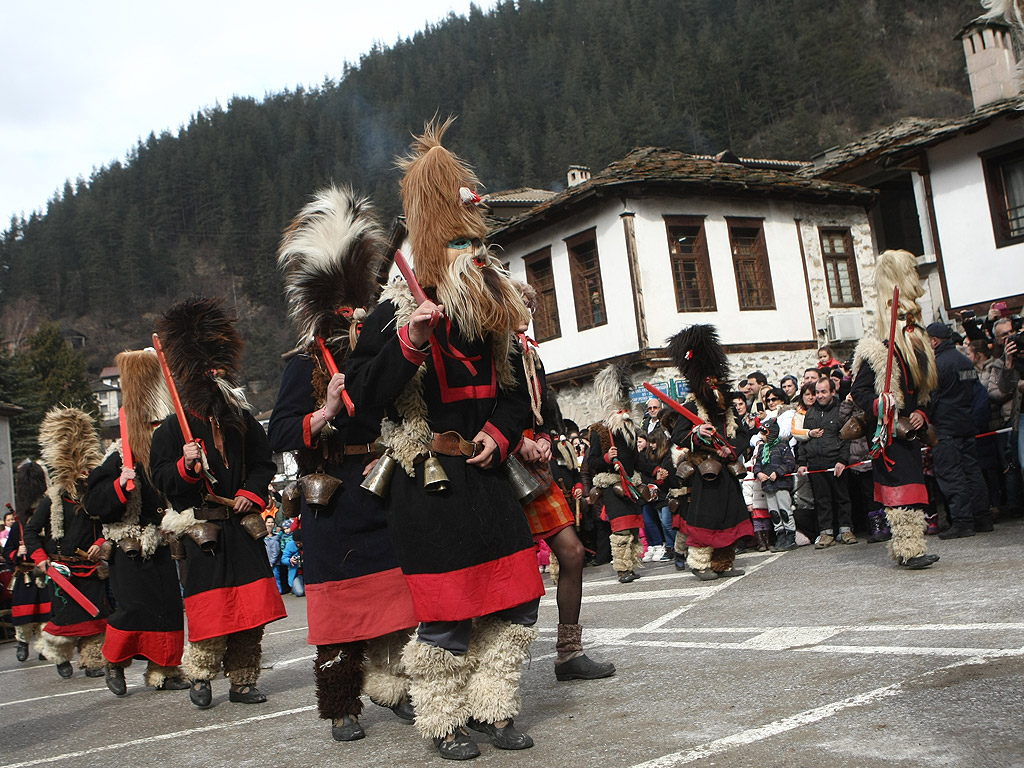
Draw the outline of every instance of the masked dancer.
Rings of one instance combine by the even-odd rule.
[[[37,653],[41,654],[42,630],[49,617],[51,608],[50,593],[45,574],[37,568],[29,556],[23,533],[23,526],[32,516],[46,489],[46,477],[43,469],[37,462],[25,461],[17,468],[15,492],[15,513],[16,521],[4,546],[3,555],[14,569],[15,574],[11,585],[12,599],[12,612],[11,621],[15,632],[17,661],[24,662],[29,658],[30,643],[35,642]]]

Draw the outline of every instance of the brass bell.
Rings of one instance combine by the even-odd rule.
[[[698,471],[703,479],[710,482],[716,480],[722,469],[722,464],[717,459],[709,457],[700,463],[698,467]]]
[[[423,463],[423,475],[424,489],[428,492],[441,492],[449,489],[449,479],[443,467],[440,462],[432,452]]]
[[[125,537],[118,542],[118,546],[123,553],[128,557],[133,559],[140,556],[142,546],[140,540],[134,537]]]
[[[282,500],[281,507],[283,518],[292,518],[299,517],[301,509],[300,499],[301,495],[297,485],[294,481],[287,485],[282,493]]]
[[[261,515],[257,513],[249,513],[241,518],[240,525],[253,539],[258,540],[265,538],[268,534],[265,522]]]
[[[211,522],[201,521],[203,522],[197,522],[188,527],[185,532],[195,543],[201,551],[208,553],[213,552],[216,547],[219,535],[219,527]]]
[[[514,455],[510,454],[502,466],[504,473],[514,492],[521,504],[526,504],[538,497],[545,490],[540,484],[525,468]]]
[[[297,482],[305,500],[310,507],[326,507],[334,493],[342,484],[341,480],[323,472],[319,471],[298,479]]]
[[[692,479],[696,471],[696,468],[693,462],[688,460],[683,460],[676,466],[676,476],[684,483],[689,483]]]
[[[359,486],[379,499],[384,499],[388,491],[393,473],[397,463],[389,449],[378,459],[375,465]]]
[[[186,559],[186,551],[183,543],[178,537],[173,537],[168,541],[168,545],[172,560],[178,561],[182,561]]]
[[[743,461],[738,459],[731,462],[727,466],[728,471],[735,479],[741,479],[745,477],[747,473],[747,468]]]

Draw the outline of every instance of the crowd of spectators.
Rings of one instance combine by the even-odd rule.
[[[820,348],[814,365],[771,381],[758,369],[739,379],[730,396],[739,427],[749,438],[749,450],[744,458],[750,470],[743,483],[745,498],[754,523],[755,536],[742,546],[782,552],[811,543],[817,549],[887,540],[890,536],[883,507],[875,501],[869,449],[876,416],[860,413],[850,396],[853,360],[839,361],[829,347]],[[963,333],[944,323],[933,323],[927,330],[935,354],[940,383],[927,409],[927,422],[918,429],[923,447],[930,502],[926,515],[928,533],[951,539],[993,530],[993,521],[1024,514],[1022,467],[1024,448],[1020,440],[1023,359],[1020,355],[1021,320],[996,304],[987,317],[980,320],[965,312],[961,320]],[[645,561],[672,559],[675,538],[669,484],[644,476],[654,495],[644,507]],[[672,467],[672,452],[667,438],[674,416],[654,397],[646,402],[639,445],[659,466]],[[592,565],[610,562],[609,530],[598,509],[583,510],[580,532]],[[584,487],[590,491],[584,458],[589,444],[589,433],[568,420],[565,434],[577,453]],[[854,435],[842,429],[853,419],[869,425]]]

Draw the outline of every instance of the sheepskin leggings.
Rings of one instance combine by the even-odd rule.
[[[537,633],[532,625],[536,622],[539,604],[539,599],[471,621],[422,623],[419,627],[417,638],[408,643],[403,654],[405,669],[411,677],[410,695],[416,706],[416,727],[423,736],[433,738],[444,737],[463,726],[470,717],[487,722],[497,722],[514,716],[520,709],[519,683],[522,667],[530,645]]]
[[[100,670],[105,668],[106,662],[102,655],[102,647],[105,637],[105,632],[88,636],[59,636],[43,631],[41,636],[40,649],[47,659],[55,664],[70,662],[77,648],[79,655],[79,668],[86,670]]]
[[[640,561],[639,552],[639,528],[611,532],[610,538],[612,553],[613,569],[619,573],[631,571],[637,567]]]
[[[264,626],[255,628],[222,636],[187,643],[183,660],[184,671],[191,680],[213,680],[223,670],[234,686],[254,685],[260,676],[261,646]]]
[[[402,661],[402,651],[410,639],[412,630],[408,629],[363,641],[318,646],[314,667],[314,675],[319,716],[323,719],[337,720],[344,716],[358,716],[362,710],[360,694],[364,692],[377,704],[388,707],[400,704],[408,694],[410,682]]]
[[[901,563],[907,560],[924,555],[927,550],[925,536],[926,524],[924,510],[918,507],[887,507],[885,511],[891,532],[891,538],[889,542],[889,550],[891,558]]]

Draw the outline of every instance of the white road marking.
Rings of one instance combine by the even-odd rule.
[[[277,669],[305,661],[312,661],[315,657],[307,654],[302,656],[282,661],[278,661],[273,663],[266,668],[270,669]]]
[[[915,682],[939,672],[966,665],[985,663],[985,658],[971,657],[902,681],[787,717],[757,728],[750,729],[700,745],[685,751],[676,752],[635,765],[630,768],[672,768],[724,753],[732,748],[751,744],[803,726],[815,723],[850,708],[861,707],[898,694],[907,682]]]
[[[306,626],[301,626],[303,627],[289,628],[291,629],[272,631],[274,632],[265,632],[265,636],[270,636],[300,631],[305,631],[309,628]]]
[[[21,762],[2,765],[0,768],[28,768],[32,766],[87,756],[102,752],[106,752],[144,744],[190,736],[194,734],[227,729],[242,725],[264,721],[315,710],[316,704],[303,707],[295,708],[247,718],[230,722],[205,726],[169,733],[148,735],[138,739],[95,747],[89,749]]]
[[[95,688],[52,694],[14,701],[8,701],[0,702],[0,707],[4,707],[21,704],[29,703],[53,698],[90,693],[109,692],[105,685],[103,688]],[[128,690],[136,689],[142,687],[135,685],[129,685]]]
[[[1024,656],[1024,648],[960,648],[896,646],[817,645],[802,647],[791,647],[779,650],[799,652],[857,655],[858,654],[875,655],[879,654],[913,656],[977,657],[984,658]],[[689,649],[763,651],[765,648],[743,642],[682,641],[622,639],[607,639],[604,644],[614,646]]]

